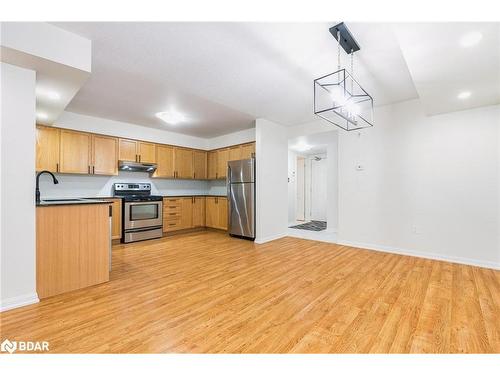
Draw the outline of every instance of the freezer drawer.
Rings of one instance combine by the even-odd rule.
[[[240,236],[251,238],[255,238],[255,187],[254,183],[239,183],[235,184],[230,184],[229,189],[229,234]]]

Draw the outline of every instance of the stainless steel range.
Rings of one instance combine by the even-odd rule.
[[[113,185],[114,191],[114,196],[122,198],[122,242],[126,243],[156,238],[162,237],[163,231],[162,205],[163,197],[151,195],[151,183],[116,183]]]

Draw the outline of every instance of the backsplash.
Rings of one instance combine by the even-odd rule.
[[[226,186],[225,181],[180,180],[166,179],[158,179],[150,178],[148,173],[132,172],[126,172],[120,171],[118,176],[109,176],[56,174],[59,184],[54,185],[50,176],[42,175],[40,178],[40,184],[41,198],[95,197],[108,197],[113,195],[112,187],[114,183],[127,182],[138,183],[140,182],[152,184],[152,195],[201,195],[205,194],[226,195]]]

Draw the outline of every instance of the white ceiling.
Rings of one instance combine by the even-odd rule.
[[[296,125],[315,120],[312,110],[312,80],[337,69],[336,42],[327,29],[338,22],[322,23],[120,23],[55,23],[60,27],[90,39],[93,44],[92,76],[66,109],[70,111],[208,138],[251,127],[255,118],[264,118],[289,126]],[[435,25],[406,24],[423,36],[422,57],[414,54],[410,57],[414,40],[405,41],[402,25],[374,23],[347,23],[361,47],[355,58],[354,74],[362,86],[374,97],[375,105],[383,105],[420,97],[424,99],[433,94],[423,90],[419,82],[434,73],[432,67],[419,73],[418,66],[429,61],[429,54],[440,41],[433,31],[423,35],[422,30],[432,29]],[[154,114],[169,109],[174,109],[188,116],[186,123],[174,126],[163,124]],[[444,77],[449,81],[461,81],[465,74],[471,74],[468,63]],[[438,105],[446,105],[447,99],[437,97]],[[478,76],[481,81],[489,81],[487,74]],[[419,78],[416,86],[410,71]],[[494,59],[490,65],[498,67]],[[344,54],[343,65],[348,62]],[[483,42],[492,42],[486,37]]]
[[[417,90],[425,111],[429,115],[444,113],[500,103],[500,23],[424,23],[420,24],[403,24],[395,25],[394,29]],[[481,32],[482,38],[475,46],[463,47],[460,42],[462,38],[473,32]],[[461,100],[456,96],[463,91],[469,91],[472,95],[466,100]]]

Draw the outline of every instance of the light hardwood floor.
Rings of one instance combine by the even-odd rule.
[[[287,237],[261,246],[213,232],[199,232],[158,240],[114,247],[111,282],[46,299],[39,304],[1,313],[1,337],[17,340],[49,340],[51,352],[107,352],[300,353],[409,353],[500,352],[500,271],[383,253]]]

